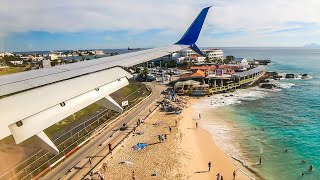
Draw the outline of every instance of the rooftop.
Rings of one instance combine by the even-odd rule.
[[[254,68],[246,71],[236,73],[232,76],[239,77],[243,77],[253,74],[260,72],[265,70],[265,66],[258,66]]]

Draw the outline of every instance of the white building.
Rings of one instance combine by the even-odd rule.
[[[244,58],[235,58],[234,61],[242,67],[240,68],[243,68],[245,70],[249,68],[250,67],[249,64],[248,60]]]
[[[105,53],[101,50],[95,50],[94,53],[96,55],[104,55]]]
[[[209,60],[220,59],[224,59],[224,55],[223,50],[219,49],[209,49],[207,50],[203,50],[204,54],[206,54],[209,59]]]
[[[8,56],[12,56],[14,55],[10,52],[0,52],[0,57]]]
[[[248,60],[244,58],[235,58],[234,61],[239,64],[245,65],[248,64]]]
[[[197,53],[190,49],[191,48],[187,48],[180,51],[181,58],[182,57],[191,57],[197,54]]]
[[[204,63],[206,58],[207,57],[203,57],[199,56],[201,57],[197,57],[197,62],[200,63]]]

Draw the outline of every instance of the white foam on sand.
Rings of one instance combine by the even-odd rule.
[[[250,101],[259,99],[267,97],[271,92],[265,90],[257,87],[246,89],[239,89],[231,93],[217,94],[210,97],[201,98],[201,99],[192,105],[192,113],[193,119],[199,122],[199,125],[213,135],[213,139],[216,144],[225,152],[231,157],[239,160],[244,159],[241,154],[237,147],[239,145],[235,144],[234,131],[232,124],[228,123],[228,119],[221,119],[221,117],[214,117],[214,111],[221,107],[239,104],[243,101]],[[199,112],[201,115],[201,120],[199,120]],[[244,165],[246,164],[242,161]]]
[[[232,132],[236,130],[230,123],[231,121],[227,119],[221,119],[221,117],[215,117],[213,112],[220,108],[226,107],[232,105],[240,104],[244,101],[252,101],[260,99],[267,97],[284,89],[293,87],[296,84],[287,82],[279,81],[275,81],[271,80],[272,82],[282,89],[274,89],[272,90],[256,87],[244,89],[238,89],[234,92],[220,94],[216,94],[212,96],[208,97],[204,97],[200,99],[196,103],[192,104],[192,113],[193,119],[199,122],[199,125],[213,135],[213,138],[217,145],[230,156],[237,159],[243,159],[240,153],[237,149]],[[199,114],[201,114],[201,120],[199,120]],[[230,121],[228,122],[224,121]]]

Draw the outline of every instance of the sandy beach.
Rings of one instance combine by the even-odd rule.
[[[236,171],[236,179],[242,180],[250,179],[241,172],[230,157],[217,146],[213,140],[212,135],[200,127],[197,128],[195,119],[192,119],[192,112],[191,103],[195,100],[186,99],[185,107],[181,115],[174,115],[163,112],[157,111],[145,121],[143,125],[138,127],[136,133],[143,133],[140,135],[136,134],[129,137],[117,151],[113,153],[112,157],[108,157],[104,162],[108,164],[105,173],[101,166],[100,171],[104,173],[106,179],[134,179],[133,176],[137,179],[215,179],[218,173],[223,176],[223,179],[233,179],[233,172]],[[138,143],[146,143],[149,145],[145,148],[140,150],[134,150],[132,147]],[[163,142],[159,142],[158,135],[166,133],[167,139]],[[209,160],[213,164],[210,173],[208,170],[208,164]],[[172,128],[170,133],[169,126]]]

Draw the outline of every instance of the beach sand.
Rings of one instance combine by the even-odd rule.
[[[138,135],[130,136],[116,152],[114,152],[112,157],[108,157],[105,161],[108,165],[105,173],[101,167],[99,171],[104,172],[106,179],[114,180],[121,179],[133,179],[133,170],[135,179],[205,179],[216,179],[216,174],[220,173],[225,180],[233,179],[233,171],[237,171],[236,179],[250,179],[241,173],[235,165],[233,160],[214,143],[212,135],[200,127],[196,128],[195,122],[192,118],[192,110],[191,106],[192,100],[188,100],[186,106],[181,115],[169,115],[164,112],[156,111],[152,116],[148,118],[142,126],[138,127],[136,132],[143,132],[143,135]],[[150,144],[146,148],[139,151],[131,149],[136,143],[146,143]],[[163,142],[159,142],[158,137],[159,134],[167,134],[167,139]],[[212,164],[212,170],[208,172],[208,163],[210,160]],[[172,129],[172,133],[169,132],[169,125]],[[154,172],[157,176],[151,176]],[[175,125],[177,120],[178,126]]]

